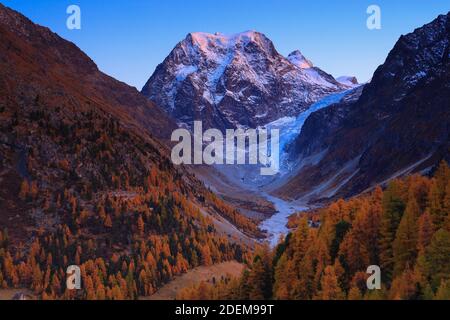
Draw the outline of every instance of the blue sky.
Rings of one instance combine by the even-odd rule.
[[[166,57],[176,44],[190,32],[200,31],[230,34],[248,30],[257,30],[267,35],[280,53],[286,55],[299,48],[314,64],[337,77],[343,75],[356,75],[361,82],[370,79],[377,66],[383,63],[388,53],[399,37],[431,21],[439,14],[447,13],[450,9],[450,0],[309,0],[229,0],[225,1],[217,0],[173,0],[169,1],[155,0],[0,0],[4,4],[24,14],[35,22],[49,27],[64,38],[74,42],[94,60],[102,71],[122,81],[141,89],[156,67]],[[82,30],[68,30],[66,26],[66,8],[72,4],[80,5],[82,15]],[[382,30],[368,30],[366,26],[367,15],[366,10],[370,4],[380,5],[382,15]]]

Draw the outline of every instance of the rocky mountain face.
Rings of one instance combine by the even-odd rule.
[[[346,197],[363,191],[379,183],[383,183],[394,177],[413,172],[425,172],[431,169],[443,158],[450,159],[450,68],[449,55],[450,17],[448,13],[440,16],[432,22],[399,39],[382,66],[377,69],[371,82],[365,86],[360,96],[354,95],[345,101],[312,114],[306,122],[299,136],[291,147],[291,155],[298,163],[297,173],[277,192],[292,198],[316,199],[342,196]]]
[[[34,98],[39,94],[43,95],[50,92],[51,85],[56,88],[54,94],[63,95],[64,88],[79,92],[76,103],[81,104],[107,100],[108,104],[99,103],[100,107],[122,118],[130,118],[141,124],[150,133],[162,139],[169,139],[171,130],[175,127],[175,123],[157,106],[140,95],[136,89],[126,85],[100,72],[94,62],[73,44],[59,37],[47,28],[42,27],[38,28],[26,18],[9,10],[0,10],[0,22],[2,30],[1,44],[3,51],[0,61],[2,65],[1,78],[5,85],[2,89],[7,89],[11,95],[21,96],[23,100],[27,98]],[[35,88],[30,84],[20,83],[22,75],[31,83],[40,82],[39,88]]]
[[[241,127],[256,127],[285,116],[295,116],[326,95],[346,89],[347,85],[338,82],[330,75],[316,67],[298,51],[293,52],[286,58],[279,54],[270,40],[263,34],[251,31],[228,36],[221,34],[192,33],[179,43],[154,73],[144,87],[142,93],[167,111],[180,124],[191,126],[193,120],[202,120],[205,127],[215,127],[221,129]]]

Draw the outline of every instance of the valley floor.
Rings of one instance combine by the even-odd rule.
[[[238,179],[233,179],[231,174],[227,175],[223,171],[213,167],[204,167],[192,168],[193,172],[211,189],[232,205],[237,207],[246,216],[258,222],[262,231],[265,232],[267,239],[272,247],[276,245],[281,237],[286,235],[289,231],[287,225],[289,216],[302,211],[308,210],[308,206],[298,201],[292,201],[275,196],[263,190],[263,188],[249,183],[239,183]],[[225,225],[226,228],[219,228],[226,230],[228,234],[250,244],[248,237],[244,237],[231,225]],[[235,172],[239,171],[235,167]]]
[[[0,289],[0,301],[17,299],[15,298],[21,297],[27,300],[33,300],[36,298],[35,296],[30,290],[26,289]]]
[[[240,276],[245,266],[242,264],[235,261],[229,261],[209,266],[201,266],[191,270],[184,274],[176,278],[166,285],[153,295],[149,297],[142,297],[141,300],[175,300],[178,292],[182,289],[187,288],[200,283],[201,282],[207,282],[212,283],[213,279],[219,280],[223,277],[230,277],[232,278]]]

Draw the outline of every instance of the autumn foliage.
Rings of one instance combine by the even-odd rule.
[[[353,300],[368,299],[450,299],[450,169],[443,161],[432,178],[415,175],[402,179],[392,180],[384,190],[379,187],[370,193],[353,198],[347,201],[339,200],[318,211],[320,227],[311,227],[311,215],[303,214],[294,222],[296,229],[290,234],[272,251],[266,249],[257,254],[253,262],[240,278],[217,285],[203,284],[201,288],[189,288],[180,294],[180,298],[198,298],[197,293],[201,290],[205,299],[205,292],[211,295],[207,298],[238,299],[308,299],[338,300],[347,299]],[[381,290],[368,290],[366,282],[369,275],[366,272],[369,265],[377,265],[381,266],[382,284]]]
[[[247,218],[215,196],[198,180],[187,172],[173,166],[163,147],[145,132],[138,132],[104,111],[93,100],[73,105],[55,106],[58,100],[45,99],[37,95],[33,104],[19,109],[14,102],[8,103],[0,121],[0,172],[10,172],[11,185],[17,185],[17,190],[8,190],[6,183],[0,185],[0,191],[12,198],[10,202],[21,206],[20,215],[28,219],[30,225],[0,225],[0,288],[29,288],[40,299],[135,299],[139,296],[149,296],[174,277],[200,265],[209,265],[229,260],[246,261],[251,254],[245,245],[217,230],[216,219],[227,219],[244,233],[255,236],[259,232],[256,223]],[[66,291],[66,268],[70,265],[81,266],[82,288],[79,292]],[[9,214],[7,207],[1,207],[0,216]]]

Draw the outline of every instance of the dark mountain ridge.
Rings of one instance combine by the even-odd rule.
[[[448,14],[440,16],[432,22],[400,38],[388,56],[385,63],[377,69],[371,82],[365,86],[358,100],[340,103],[314,113],[305,123],[301,133],[291,148],[292,157],[301,163],[303,158],[319,157],[315,164],[301,167],[293,178],[279,190],[281,194],[294,198],[304,197],[312,199],[354,195],[397,176],[413,172],[425,172],[431,169],[443,158],[449,159],[450,109],[450,74],[449,51],[450,21]]]
[[[67,88],[79,94],[78,100],[93,103],[104,100],[108,100],[109,106],[99,103],[100,107],[124,120],[131,120],[156,137],[167,140],[170,138],[170,133],[176,124],[157,106],[140,95],[137,90],[100,72],[95,63],[74,44],[63,39],[46,27],[36,26],[29,19],[6,8],[0,4],[2,9],[0,13],[0,20],[2,35],[2,47],[4,53],[0,58],[2,62],[2,79],[7,82],[3,87],[14,91],[17,96],[28,96],[34,98],[37,94],[37,90],[23,84],[14,83],[20,76],[29,77],[29,83],[38,79],[42,84],[42,88],[49,87],[59,87],[56,91]],[[17,70],[7,65],[13,61],[17,64]],[[89,92],[88,96],[82,93]],[[56,95],[62,92],[55,92]]]

